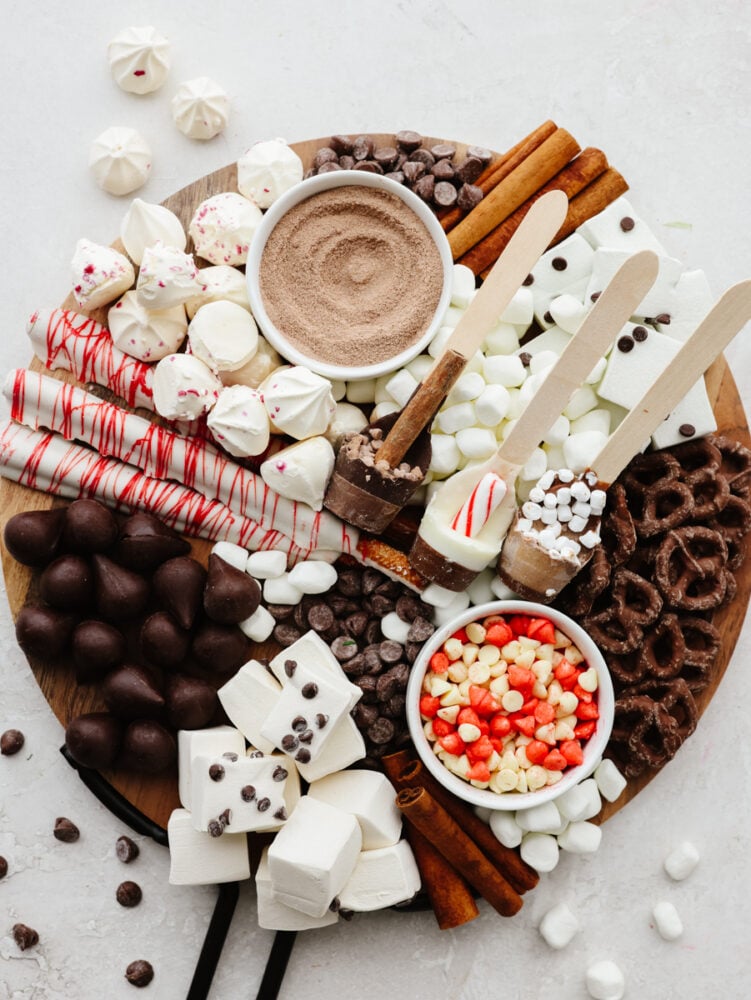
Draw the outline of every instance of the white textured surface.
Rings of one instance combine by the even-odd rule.
[[[751,18],[746,0],[678,5],[645,0],[497,1],[472,5],[456,0],[366,3],[259,2],[74,4],[5,0],[0,65],[7,109],[3,163],[4,293],[0,301],[0,370],[26,363],[30,355],[23,324],[33,309],[65,298],[69,259],[79,236],[106,243],[116,236],[127,202],[103,194],[86,171],[88,146],[101,130],[116,123],[137,127],[153,147],[154,169],[140,196],[153,202],[236,158],[252,140],[281,136],[293,140],[339,132],[409,128],[504,149],[549,116],[586,144],[600,146],[631,183],[629,198],[673,256],[706,270],[715,293],[748,275],[749,49]],[[430,914],[376,913],[299,937],[281,996],[318,1000],[335,993],[373,1000],[395,993],[474,1000],[488,996],[488,982],[503,982],[503,994],[533,1000],[576,1000],[585,996],[584,971],[594,961],[610,957],[624,970],[629,998],[745,996],[748,978],[745,929],[751,921],[750,750],[746,737],[748,693],[744,667],[751,654],[751,629],[747,626],[725,680],[697,731],[677,757],[637,800],[607,824],[598,855],[565,858],[527,899],[520,916],[505,922],[482,904],[480,918],[455,932],[439,933]],[[11,873],[0,885],[0,1000],[93,1000],[135,996],[121,976],[131,959],[149,958],[157,977],[144,995],[174,1000],[185,996],[214,900],[212,888],[169,888],[166,852],[144,841],[140,858],[128,868],[114,858],[114,839],[125,830],[88,793],[57,753],[62,735],[16,648],[5,602],[0,611],[0,732],[12,724],[24,729],[28,742],[19,757],[0,759],[0,853],[8,857]],[[173,44],[173,66],[164,89],[142,98],[122,93],[109,77],[105,45],[122,27],[152,23]],[[252,888],[245,886],[211,996],[218,999],[255,996],[273,934],[255,928]],[[190,142],[173,127],[168,102],[180,81],[202,73],[215,77],[231,94],[229,128],[210,143]],[[543,914],[558,900],[569,904],[583,930],[562,953],[549,951],[535,930]],[[666,853],[686,837],[698,846],[703,859],[689,880],[672,884],[661,868]],[[673,900],[686,926],[680,942],[664,943],[649,925],[656,900]],[[751,351],[748,335],[728,352],[748,406],[751,401]],[[40,946],[21,955],[7,935],[16,920],[39,929]],[[114,901],[115,887],[127,877],[143,885],[144,901],[132,911]],[[50,836],[57,815],[67,815],[82,827],[78,844],[60,844]]]

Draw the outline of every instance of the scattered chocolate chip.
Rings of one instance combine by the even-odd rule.
[[[10,518],[4,529],[4,542],[8,551],[15,560],[26,566],[41,567],[50,563],[56,557],[62,532],[65,515],[65,508],[55,508],[50,510],[38,511],[25,511],[17,514]]]
[[[632,333],[633,339],[637,342],[643,342],[647,339],[648,335],[648,330],[643,326],[640,325],[633,328]]]
[[[309,729],[306,729],[300,733],[298,738],[301,743],[308,744],[312,742],[314,736],[313,731]]]
[[[354,638],[358,638],[362,636],[368,623],[368,613],[365,611],[356,611],[345,618],[343,623],[346,635]],[[351,644],[348,644],[345,648],[348,654],[351,650]]]
[[[351,154],[353,145],[352,140],[349,136],[343,135],[336,135],[331,137],[330,142],[330,146],[336,154],[340,155],[345,154]]]
[[[301,763],[305,764],[310,762],[311,756],[310,752],[307,748],[301,747],[297,752],[294,759]]]
[[[301,695],[305,698],[310,700],[316,697],[318,693],[318,686],[313,682],[307,682],[301,689]]]
[[[287,812],[284,806],[282,806],[277,809],[273,815],[273,817],[281,821],[285,821],[288,817],[287,816]]]
[[[628,216],[624,216],[620,221],[620,227],[623,232],[629,232],[633,230],[635,225],[634,219]]]
[[[689,423],[685,423],[680,425],[679,429],[679,433],[684,437],[693,437],[696,433],[695,426]]]
[[[264,797],[257,800],[257,810],[260,812],[264,812],[270,809],[271,801],[268,797]]]
[[[63,544],[69,550],[78,553],[102,552],[114,545],[118,535],[118,524],[112,512],[100,502],[89,498],[82,498],[72,502],[67,508],[63,530]]]
[[[332,147],[323,147],[316,152],[313,160],[313,164],[316,169],[320,169],[325,163],[336,162],[338,159],[338,154]]]
[[[105,712],[83,713],[69,722],[65,732],[65,741],[67,749],[71,756],[79,765],[97,770],[107,769],[113,765],[120,749],[123,735],[122,723],[110,713]]]
[[[78,828],[72,821],[65,817],[58,817],[55,821],[53,832],[53,836],[59,841],[66,843],[73,843],[79,840],[80,836],[80,832]]]
[[[116,894],[116,899],[119,904],[126,908],[132,908],[138,905],[142,899],[142,891],[139,885],[132,881],[124,881],[117,887]]]
[[[2,879],[7,875],[8,871],[8,863],[4,856],[0,856],[0,879]]]
[[[596,291],[592,293],[591,292],[590,298],[591,302],[595,303],[600,296],[602,294],[601,291]]]
[[[17,729],[9,729],[2,733],[0,737],[0,753],[5,756],[11,756],[16,754],[23,748],[25,741],[24,733]]]
[[[383,663],[388,664],[396,663],[400,661],[404,652],[403,646],[399,643],[393,640],[386,639],[381,642],[379,648],[379,653]]]
[[[207,573],[203,566],[196,560],[187,556],[179,556],[162,563],[156,570],[152,579],[153,592],[163,609],[171,613],[180,626],[186,630],[191,628],[202,605],[203,594]]]
[[[291,605],[269,604],[265,606],[276,622],[284,621],[294,613],[295,606]]]
[[[389,146],[375,148],[373,155],[374,160],[379,164],[384,171],[389,170],[397,160],[398,152],[396,148]]]
[[[253,759],[263,758],[264,754],[261,750],[252,750],[247,753],[248,758]]]
[[[272,773],[272,780],[278,782],[282,782],[288,777],[288,773],[287,769],[280,765],[277,765],[274,769]]]
[[[437,161],[430,171],[436,179],[438,181],[450,182],[455,180],[456,170],[454,166],[449,159],[437,159]],[[456,187],[452,184],[453,195],[455,200],[458,193]]]
[[[307,728],[308,724],[306,719],[303,716],[299,715],[293,719],[291,723],[291,727],[294,732],[299,732]]]
[[[231,823],[231,809],[225,809],[218,818],[225,826],[229,826]]]
[[[629,336],[623,336],[618,339],[617,344],[618,349],[624,353],[628,353],[633,349],[634,345],[634,340]]]
[[[154,971],[153,967],[148,961],[142,960],[137,960],[129,964],[126,968],[125,977],[130,984],[138,988],[146,987],[154,979]]]
[[[207,831],[211,837],[216,838],[220,837],[224,833],[225,825],[218,819],[211,819],[207,825]]]
[[[12,928],[12,933],[15,943],[22,952],[38,944],[39,938],[37,931],[30,927],[22,923],[15,923]]]
[[[226,774],[225,769],[221,764],[214,764],[210,765],[208,773],[211,780],[215,782],[222,781]]]
[[[281,747],[285,752],[290,752],[298,747],[298,741],[296,737],[290,734],[285,734],[282,738],[281,743]]]
[[[433,198],[435,187],[435,177],[431,174],[426,174],[415,182],[413,189],[414,193],[424,201],[428,202]]]
[[[128,836],[122,835],[116,840],[115,850],[118,860],[126,864],[130,863],[138,857],[140,852],[138,845]]]
[[[315,718],[317,727],[321,729],[325,728],[329,720],[329,716],[323,713],[317,713]]]
[[[352,150],[351,154],[356,161],[364,161],[373,154],[374,146],[372,139],[368,136],[358,136],[354,141],[352,145]]]
[[[376,678],[370,675],[358,678],[355,682],[362,692],[362,703],[368,704],[372,704],[377,701],[376,688]]]
[[[559,256],[552,258],[551,265],[554,270],[561,272],[567,269],[568,265],[567,260],[564,258]]]
[[[471,185],[478,179],[483,170],[483,163],[479,158],[471,156],[467,156],[463,162],[456,168],[456,176],[461,183]]]
[[[383,168],[376,162],[372,160],[363,160],[359,162],[356,162],[353,169],[355,170],[373,173],[381,175],[384,173]]]
[[[353,717],[358,727],[363,730],[367,730],[369,726],[373,724],[380,714],[378,708],[375,704],[367,704],[362,701],[358,703],[353,712]]]
[[[354,157],[348,154],[344,154],[340,156],[338,166],[342,169],[348,170],[355,168],[355,162]]]
[[[336,913],[340,910],[340,900],[338,896],[335,896],[331,901],[329,905],[329,911]]]

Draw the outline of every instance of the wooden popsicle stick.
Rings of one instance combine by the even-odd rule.
[[[631,410],[611,435],[592,465],[602,485],[608,486],[614,481],[655,430],[751,318],[751,278],[737,284],[726,291],[635,406]]]
[[[489,331],[493,328],[536,262],[547,247],[565,218],[568,207],[567,197],[561,191],[552,191],[537,201],[527,214],[503,253],[498,259],[483,285],[477,292],[429,373],[407,403],[386,438],[378,454],[378,459],[393,467],[398,465],[425,426],[431,421],[468,361],[479,348]]]

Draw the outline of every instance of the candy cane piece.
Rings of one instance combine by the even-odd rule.
[[[455,516],[451,524],[452,529],[468,537],[475,537],[484,526],[493,512],[500,504],[507,491],[506,485],[503,479],[494,472],[488,472],[479,482]]]

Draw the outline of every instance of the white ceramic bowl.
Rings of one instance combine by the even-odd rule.
[[[452,254],[445,234],[434,213],[418,196],[402,185],[383,176],[365,171],[343,170],[320,174],[303,181],[280,196],[267,211],[251,242],[246,268],[247,287],[252,313],[264,335],[282,356],[294,364],[305,366],[330,379],[351,381],[375,378],[402,367],[424,350],[436,334],[450,302],[453,268]],[[315,194],[335,188],[354,185],[377,188],[399,197],[421,220],[438,248],[443,271],[443,289],[432,319],[422,336],[401,353],[379,363],[366,366],[334,365],[308,356],[290,344],[284,334],[270,319],[265,309],[259,283],[260,262],[267,241],[274,227],[291,208]]]
[[[432,775],[450,792],[470,804],[494,810],[521,810],[553,800],[591,774],[599,761],[610,737],[614,712],[614,693],[609,671],[600,651],[587,633],[574,621],[559,611],[536,603],[509,600],[493,602],[471,608],[440,629],[425,643],[412,668],[406,694],[406,712],[411,737],[421,759]],[[495,614],[508,615],[518,614],[548,618],[582,653],[588,665],[596,669],[598,676],[598,701],[599,719],[594,733],[584,746],[582,764],[567,768],[558,783],[527,793],[512,792],[500,793],[477,787],[450,772],[435,754],[424,732],[419,706],[423,679],[431,657],[455,631],[471,623]]]

